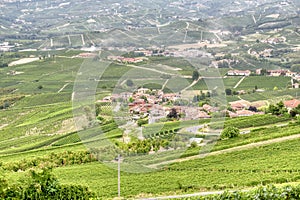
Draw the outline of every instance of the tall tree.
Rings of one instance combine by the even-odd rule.
[[[198,80],[199,76],[199,72],[196,70],[193,71],[192,79],[194,80]]]

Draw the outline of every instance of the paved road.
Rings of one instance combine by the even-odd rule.
[[[59,92],[64,91],[62,90],[70,84],[71,83],[67,83],[56,93],[61,93]]]
[[[242,82],[245,78],[245,76],[243,76],[240,80],[234,87],[235,90]]]

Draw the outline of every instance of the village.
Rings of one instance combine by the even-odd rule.
[[[206,119],[212,118],[216,116],[216,112],[220,114],[218,116],[229,117],[231,118],[265,114],[267,104],[264,102],[251,102],[244,100],[229,102],[227,108],[221,108],[217,106],[210,105],[209,101],[207,101],[200,106],[198,102],[193,102],[192,98],[189,102],[181,103],[183,98],[186,100],[182,94],[178,93],[165,93],[161,90],[151,90],[147,88],[140,88],[133,92],[124,92],[105,97],[98,102],[106,103],[119,102],[126,104],[132,120],[137,121],[140,119],[148,119],[148,124],[151,124],[168,120],[178,120],[185,121],[189,120]],[[296,99],[292,99],[283,102],[288,111],[293,109],[300,105],[300,101]]]

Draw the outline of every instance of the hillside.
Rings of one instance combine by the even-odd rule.
[[[118,152],[109,152],[99,149],[103,152],[98,155],[96,147],[112,145],[121,138],[124,133],[124,129],[117,118],[112,122],[113,113],[109,104],[100,104],[100,115],[106,121],[85,130],[78,131],[78,125],[73,117],[76,104],[72,106],[72,95],[75,78],[75,72],[85,61],[81,58],[71,58],[72,54],[77,56],[78,51],[57,51],[55,60],[51,57],[26,64],[15,66],[13,70],[25,73],[12,76],[7,75],[11,68],[1,68],[1,83],[4,87],[1,96],[6,101],[14,97],[21,97],[10,103],[9,108],[1,111],[1,147],[0,151],[2,164],[6,174],[12,181],[26,175],[28,170],[32,168],[38,168],[46,164],[54,167],[53,172],[62,184],[77,184],[78,179],[82,180],[81,184],[87,186],[101,197],[106,198],[116,196],[116,171],[105,164],[95,161],[99,159],[110,160]],[[298,139],[291,138],[285,141],[287,136],[298,136],[299,130],[298,122],[293,118],[286,116],[278,117],[267,115],[236,118],[227,118],[224,125],[238,127],[244,132],[251,132],[237,138],[228,140],[218,140],[212,150],[212,156],[208,156],[202,159],[188,160],[201,151],[201,147],[187,148],[147,155],[132,156],[126,157],[121,166],[126,171],[122,173],[122,188],[121,193],[126,197],[134,197],[141,195],[151,196],[180,193],[188,193],[200,191],[250,187],[265,183],[282,183],[298,181],[297,163],[293,163],[288,155],[295,150]],[[186,133],[178,133],[178,129],[205,123],[220,123],[210,119],[199,121],[188,121],[184,123],[172,122],[146,126],[143,135],[150,141],[172,141],[172,135],[181,134],[192,137]],[[113,62],[110,67],[104,72],[96,93],[96,98],[100,100],[111,93],[117,82],[123,82],[124,77],[120,74],[130,70],[134,65],[123,66]],[[278,84],[278,91],[273,92],[274,82],[268,78],[259,87],[272,88],[266,98],[270,103],[272,98],[284,98],[287,93],[283,79],[282,89]],[[149,82],[148,87],[157,87],[153,82],[160,85],[166,82],[156,78],[158,72],[147,72],[148,67],[142,67]],[[162,72],[175,73],[172,69],[163,67],[162,62],[172,63],[172,59],[165,60],[153,58],[152,62],[158,62],[157,68]],[[140,81],[142,71],[129,75],[135,84],[147,84],[147,80]],[[188,161],[173,164],[153,169],[153,164],[157,167],[166,161],[177,162],[178,157],[186,157]],[[78,162],[71,157],[83,154],[89,155],[88,150],[95,156],[91,161],[82,156]],[[192,73],[193,68],[184,67],[180,74]],[[289,98],[297,95],[297,89],[290,89]],[[249,85],[245,79],[239,87],[246,89]],[[167,82],[166,87],[175,88],[172,82]],[[227,78],[223,79],[228,87],[232,87],[236,84],[226,83]],[[247,162],[253,163],[253,158],[257,159],[254,167]],[[138,172],[151,171],[146,174],[136,174],[138,168]],[[162,185],[158,187],[155,181],[161,181]],[[244,150],[243,145],[252,144]],[[283,139],[270,143],[275,138]],[[254,75],[248,79],[258,79]],[[238,181],[235,176],[244,178]],[[278,83],[280,77],[274,77]],[[227,153],[221,151],[233,149]],[[271,158],[269,151],[276,159]],[[285,170],[293,170],[286,174]],[[119,112],[116,116],[123,116]],[[183,145],[182,141],[176,145]],[[59,159],[65,160],[60,163]]]
[[[260,0],[254,1],[204,0],[192,1],[186,0],[122,1],[114,0],[76,1],[54,0],[1,0],[0,5],[0,192],[0,199],[68,199],[157,198],[196,198],[203,195],[208,198],[239,199],[262,195],[299,195],[299,161],[300,101],[299,97],[300,87],[300,35],[299,0]],[[118,177],[122,181],[118,188]]]

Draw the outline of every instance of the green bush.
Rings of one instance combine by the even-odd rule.
[[[239,129],[235,127],[229,126],[231,127],[227,127],[222,131],[221,135],[221,139],[225,139],[230,138],[238,137],[240,133]]]

